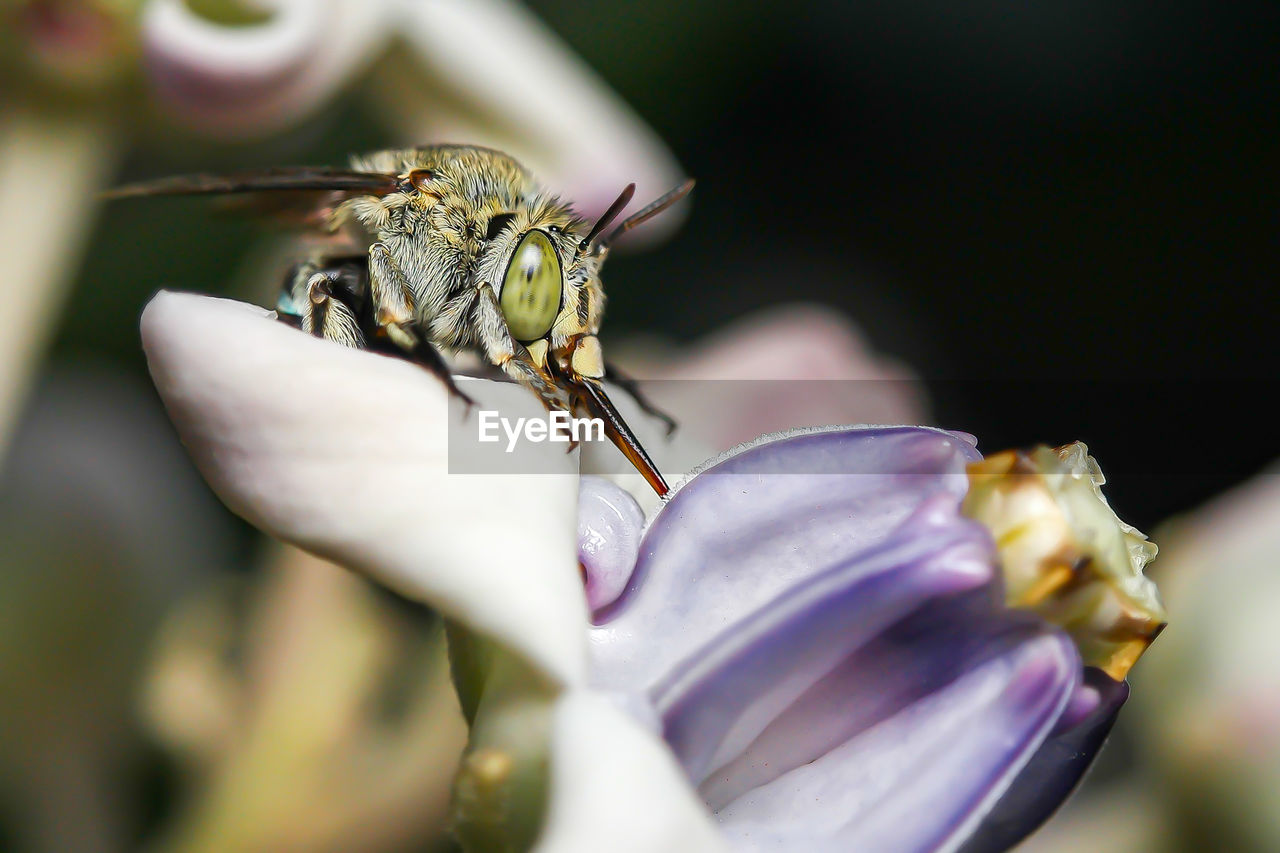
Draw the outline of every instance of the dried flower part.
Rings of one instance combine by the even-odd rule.
[[[629,525],[586,528],[596,559],[583,561],[590,584],[613,585],[628,552],[636,564],[612,602],[592,610],[590,683],[663,740],[733,850],[966,850],[1005,849],[1039,825],[1065,797],[1092,759],[1104,728],[1123,700],[1123,687],[1108,691],[1087,683],[1076,644],[1065,632],[1003,602],[994,544],[987,528],[959,512],[969,484],[965,465],[981,459],[970,436],[922,427],[857,427],[791,431],[734,449],[685,481],[650,519],[634,549]],[[600,504],[609,493],[600,487],[580,495],[585,516],[611,518]],[[1003,846],[967,847],[979,827]],[[581,774],[597,773],[598,756],[586,751]],[[671,849],[662,844],[627,849]]]
[[[1121,680],[1167,622],[1155,585],[1143,575],[1143,567],[1157,554],[1157,547],[1146,536],[1117,517],[1101,492],[1104,476],[1085,444],[1077,442],[1057,448],[1040,446],[1028,451],[1006,451],[968,465],[971,486],[962,507],[966,515],[987,525],[994,537],[1003,568],[1007,601],[1011,606],[1031,609],[1067,630],[1078,644],[1085,664],[1099,667],[1115,680]]]

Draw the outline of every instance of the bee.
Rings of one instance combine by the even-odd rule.
[[[286,275],[277,307],[278,317],[305,332],[344,346],[373,349],[411,359],[438,377],[453,395],[472,403],[456,386],[441,351],[474,353],[535,393],[549,411],[584,412],[603,421],[607,435],[661,497],[668,493],[667,483],[603,389],[606,378],[633,394],[640,408],[674,426],[670,418],[653,408],[630,380],[605,360],[598,337],[606,302],[600,272],[612,239],[669,208],[692,190],[692,180],[676,188],[604,233],[630,202],[636,185],[628,185],[596,223],[585,221],[566,202],[542,189],[526,169],[505,153],[476,146],[440,145],[378,152],[354,158],[350,169],[287,167],[240,174],[179,176],[121,187],[106,194],[111,198],[163,195],[265,193],[303,197],[307,223],[332,232],[355,232],[363,251],[316,255],[298,264]]]

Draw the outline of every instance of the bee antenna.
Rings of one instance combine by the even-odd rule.
[[[651,203],[622,222],[607,238],[607,242],[611,242],[617,237],[663,212],[689,194],[696,184],[692,178],[682,184]]]
[[[627,185],[617,198],[597,221],[587,236],[580,243],[577,250],[578,255],[584,254],[600,234],[622,211],[630,201],[634,194],[636,185],[632,183]]]

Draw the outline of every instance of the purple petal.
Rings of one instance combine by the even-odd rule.
[[[578,554],[580,564],[585,574],[586,593],[590,609],[594,613],[616,600],[626,586],[635,564],[644,525],[644,514],[634,498],[622,488],[599,477],[584,476],[580,479],[578,526]]]
[[[956,504],[967,489],[964,465],[981,457],[969,443],[946,431],[917,427],[843,429],[794,435],[743,450],[708,469],[679,489],[656,516],[642,541],[638,563],[622,597],[596,615],[602,624],[591,630],[594,682],[607,689],[638,690],[653,684],[713,637],[797,585],[884,541],[928,499],[939,496]]]
[[[987,587],[968,594],[936,599],[877,635],[830,670],[772,722],[742,754],[704,780],[701,790],[712,808],[722,807],[752,788],[770,782],[784,772],[818,758],[863,731],[887,719],[955,679],[960,674],[1026,636],[1026,626],[1039,624],[1035,620],[1020,616],[1009,619],[991,619],[995,587]],[[952,556],[964,559],[959,548]]]
[[[693,779],[702,781],[710,771],[732,762],[784,712],[799,724],[786,727],[796,737],[782,739],[783,750],[770,750],[770,759],[752,769],[741,767],[727,774],[726,784],[753,786],[816,758],[848,738],[861,710],[875,702],[865,702],[866,691],[853,683],[842,697],[819,696],[816,704],[810,690],[895,623],[938,596],[951,596],[987,584],[994,574],[992,545],[984,529],[960,517],[953,501],[940,495],[883,542],[800,584],[694,653],[651,690],[652,699],[664,722],[665,735]],[[814,727],[807,717],[821,715],[832,699],[840,703],[843,712],[827,726]],[[794,713],[797,702],[813,713]],[[711,800],[729,796],[722,790]]]
[[[994,853],[1009,849],[1036,829],[1053,814],[1079,783],[1106,739],[1129,693],[1128,682],[1116,682],[1097,668],[1087,668],[1080,693],[1089,693],[1095,697],[1093,710],[1066,728],[1060,719],[1057,731],[1044,742],[978,829],[960,849],[965,853]]]
[[[963,839],[995,804],[1053,728],[1079,681],[1080,660],[1069,638],[1056,631],[1026,627],[1017,642],[1009,642],[999,652],[962,671],[955,679],[857,734],[824,755],[750,791],[718,811],[722,826],[738,849],[915,851],[953,845]]]

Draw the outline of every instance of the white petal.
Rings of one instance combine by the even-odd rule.
[[[654,851],[722,851],[728,848],[704,804],[700,801],[660,737],[644,729],[601,695],[585,691],[568,691],[558,701],[553,722],[550,803],[546,824],[536,850],[540,853],[596,853],[605,849],[614,853],[650,853]]]
[[[1141,725],[1131,727],[1155,761],[1150,772],[1175,783],[1179,791],[1216,803],[1215,812],[1225,824],[1260,839],[1257,849],[1280,849],[1280,825],[1272,811],[1259,811],[1256,803],[1272,802],[1280,786],[1280,622],[1275,615],[1280,592],[1280,465],[1273,463],[1251,479],[1156,530],[1162,552],[1154,566],[1174,624],[1138,663],[1132,708],[1141,714]]]
[[[432,100],[427,110],[405,109],[405,98],[432,97],[429,91],[397,91],[393,96],[401,104],[390,116],[421,141],[454,141],[490,145],[516,156],[552,189],[570,199],[587,215],[599,215],[628,183],[637,183],[636,204],[646,204],[680,183],[683,174],[664,143],[551,31],[524,7],[508,0],[404,0],[398,5],[401,34],[416,49],[419,60],[450,95]],[[683,204],[636,232],[666,233],[681,220]]]
[[[261,0],[256,4],[272,15],[265,23],[249,26],[227,26],[201,17],[180,0],[151,0],[143,12],[142,29],[152,83],[174,112],[206,132],[224,137],[267,132],[289,124],[317,107],[360,70],[384,43],[388,20],[387,4],[373,0]]]
[[[232,510],[273,535],[369,575],[512,647],[564,683],[580,682],[585,660],[585,600],[576,564],[576,458],[549,443],[506,458],[502,445],[487,445],[517,473],[467,474],[449,453],[450,423],[463,430],[461,404],[450,405],[440,382],[412,363],[333,345],[267,319],[267,312],[237,302],[162,292],[149,304],[142,317],[143,341],[154,380],[184,441],[206,479]],[[533,395],[511,384],[471,381],[464,385],[480,409],[500,409],[505,416],[546,417]],[[520,474],[535,464],[549,475]],[[474,430],[474,412],[464,429]]]

